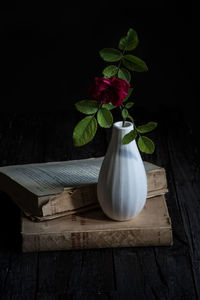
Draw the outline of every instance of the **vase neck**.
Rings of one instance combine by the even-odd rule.
[[[120,132],[124,135],[130,132],[134,128],[133,123],[126,121],[125,120],[124,125],[123,127],[123,122],[121,121],[117,122],[116,121],[113,125],[113,132],[119,133]]]
[[[121,146],[123,137],[127,134],[132,130],[133,130],[133,124],[131,122],[125,121],[125,126],[121,126],[123,125],[123,122],[122,121],[116,122],[113,125],[112,132],[112,136],[111,140]]]

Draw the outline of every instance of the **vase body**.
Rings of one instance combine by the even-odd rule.
[[[122,127],[122,121],[113,124],[111,140],[100,170],[97,187],[97,192],[99,204],[106,215],[113,220],[122,221],[128,220],[133,218],[139,214],[145,205],[147,193],[147,181],[146,174],[143,162],[135,140],[128,144],[122,146],[122,138],[133,129],[133,124],[130,122],[125,122],[125,127]]]

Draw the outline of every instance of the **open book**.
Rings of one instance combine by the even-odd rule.
[[[98,205],[96,186],[100,169],[103,160],[103,156],[98,158],[94,158],[78,160],[32,164],[17,165],[2,167],[0,169],[0,189],[11,196],[18,206],[23,210],[25,214],[37,220],[44,220],[54,218],[60,216],[74,213],[78,211],[86,210]],[[148,188],[148,197],[164,194],[167,192],[167,185],[165,169],[150,163],[144,162],[147,176]]]

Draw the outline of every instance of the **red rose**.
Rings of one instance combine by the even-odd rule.
[[[94,84],[89,88],[89,93],[93,99],[104,103],[105,104],[112,102],[111,103],[116,106],[121,106],[122,103],[126,97],[128,93],[130,86],[130,84],[126,81],[122,79],[113,77],[114,78],[110,78],[96,77],[95,80]]]

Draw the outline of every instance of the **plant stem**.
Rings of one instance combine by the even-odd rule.
[[[122,127],[125,127],[125,120],[127,120],[122,117],[123,119],[122,123]],[[121,114],[122,112],[122,106],[124,105],[120,106]]]
[[[126,50],[124,49],[122,53],[122,57],[119,62],[117,68],[117,73],[115,74],[118,74],[119,70],[121,65],[122,59]]]
[[[121,65],[122,59],[126,50],[126,49],[125,47],[122,53],[122,57],[119,62],[117,69],[116,77],[117,75],[118,77],[118,73]],[[122,125],[122,127],[125,127],[125,120],[127,120],[123,118]],[[120,109],[122,113],[122,108],[120,105]]]

